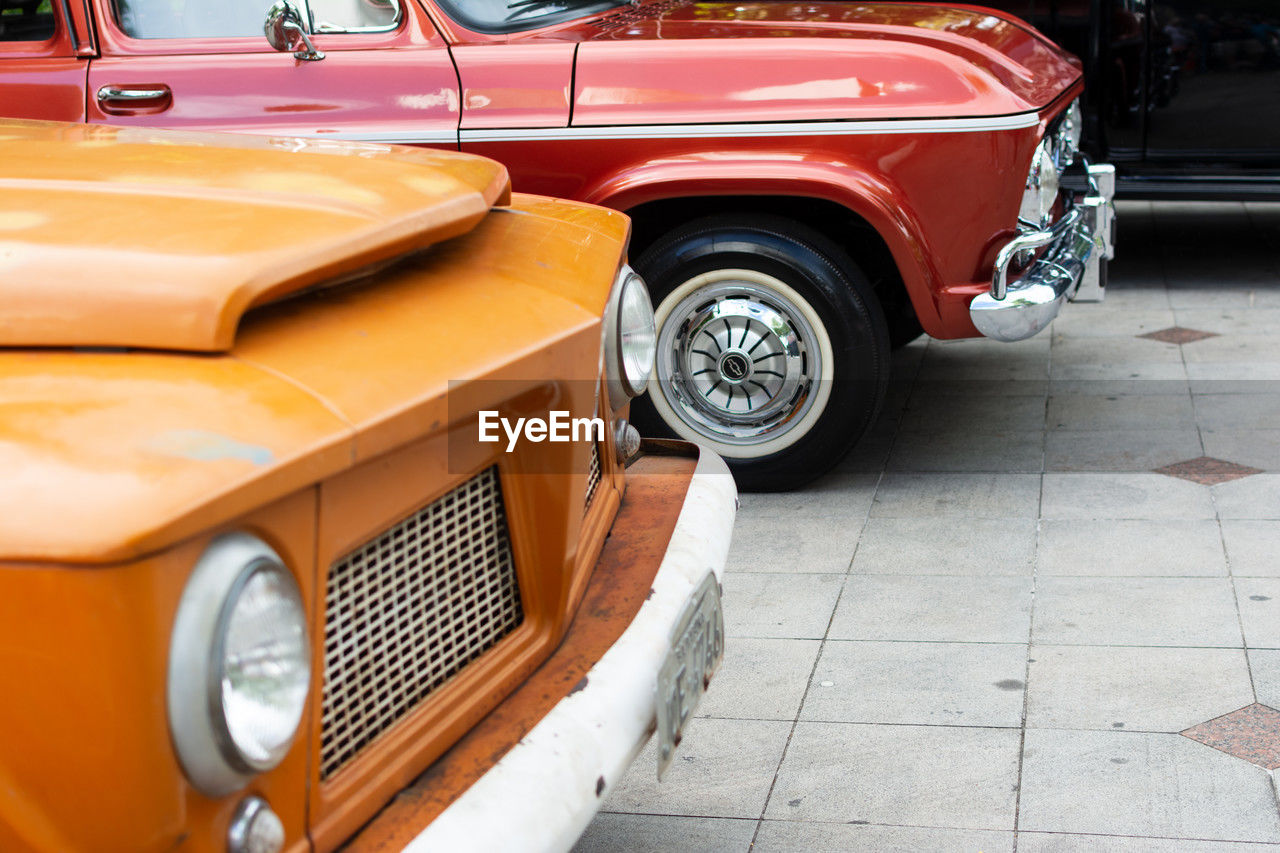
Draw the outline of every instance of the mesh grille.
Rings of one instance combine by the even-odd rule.
[[[596,490],[600,483],[602,475],[601,470],[601,463],[598,444],[592,444],[585,501],[585,507],[589,507],[593,499]]]
[[[327,779],[434,691],[521,624],[523,614],[497,469],[490,468],[331,566],[327,584],[321,756],[321,779]]]

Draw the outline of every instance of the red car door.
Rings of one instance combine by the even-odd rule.
[[[88,14],[81,0],[0,0],[0,99],[0,115],[8,117],[78,121],[84,118],[86,77],[89,58],[94,52]]]
[[[271,0],[96,0],[102,56],[92,61],[88,77],[87,120],[113,124],[302,135],[390,142],[407,141],[456,149],[459,114],[458,80],[445,42],[418,8],[406,0],[291,0],[321,57],[309,61],[271,47],[263,32]]]

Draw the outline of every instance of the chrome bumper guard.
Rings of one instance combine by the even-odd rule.
[[[1058,222],[1048,229],[1024,232],[1004,246],[997,255],[990,291],[975,298],[970,305],[970,317],[983,336],[1005,342],[1012,342],[1030,338],[1048,325],[1057,315],[1064,300],[1102,302],[1106,283],[1106,262],[1114,257],[1114,205],[1115,169],[1109,164],[1087,165],[1088,189]],[[1013,282],[1008,281],[1008,269],[1022,252],[1040,249],[1048,247],[1022,276]]]

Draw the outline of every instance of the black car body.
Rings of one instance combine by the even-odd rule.
[[[1134,198],[1233,199],[1280,199],[1280,5],[1271,0],[1228,0],[1200,5],[1184,0],[1155,3],[1139,0],[987,0],[986,5],[1019,15],[1082,59],[1086,70],[1085,149],[1094,159],[1116,164],[1119,195]]]

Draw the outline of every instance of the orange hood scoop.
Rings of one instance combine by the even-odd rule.
[[[0,121],[0,347],[118,347],[214,352],[230,350],[241,316],[249,309],[325,283],[342,280],[363,269],[472,230],[495,204],[509,203],[509,178],[504,167],[493,161],[452,152],[280,138]]]

